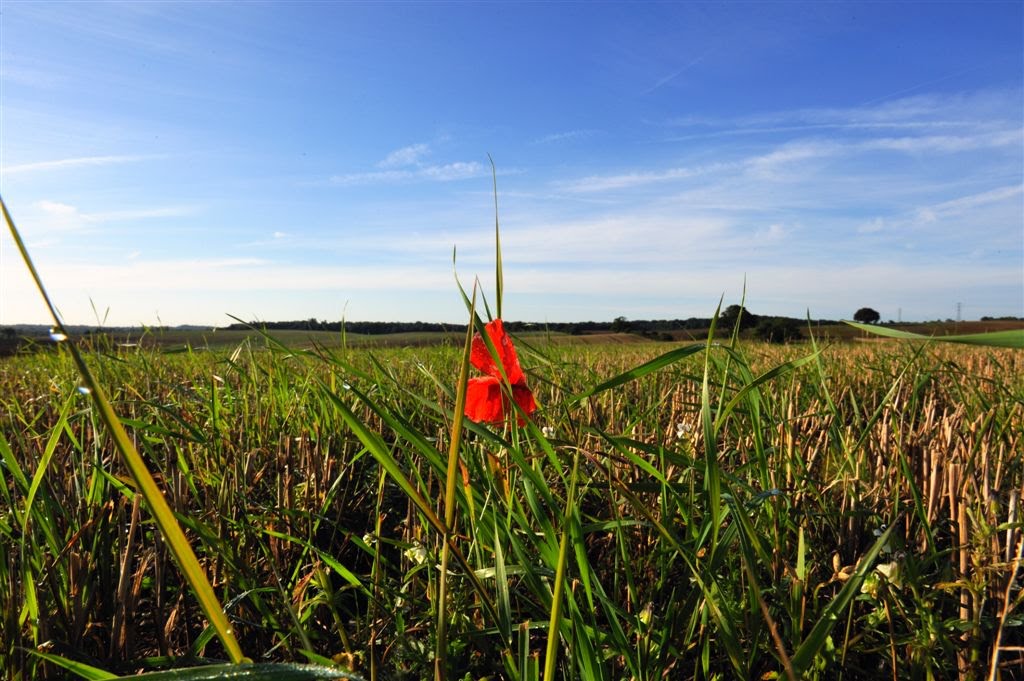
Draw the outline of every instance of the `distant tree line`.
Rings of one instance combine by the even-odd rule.
[[[720,312],[717,323],[719,329],[729,331],[737,328],[746,335],[771,343],[784,343],[803,339],[802,329],[807,328],[808,320],[782,316],[760,315],[751,312],[742,306],[733,304],[727,307]],[[829,325],[839,323],[834,320],[821,320],[810,320],[810,323]]]
[[[631,320],[621,316],[611,321],[551,322],[541,323],[505,320],[505,327],[509,332],[540,331],[578,335],[597,333],[631,333],[654,339],[672,340],[671,332],[686,331],[704,331],[711,326],[711,317],[694,317],[682,319]],[[739,328],[750,335],[772,342],[786,342],[801,338],[801,329],[807,325],[807,320],[785,317],[756,315],[737,305],[731,305],[721,312],[718,319],[718,330],[723,331],[732,330],[739,319]],[[436,332],[465,333],[467,325],[424,322],[345,321],[343,326],[348,333],[372,335],[418,332]],[[340,332],[343,324],[310,318],[306,320],[236,323],[224,328],[231,330],[244,330],[248,328],[261,328],[269,330],[296,330]],[[834,324],[834,320],[811,320],[816,324]]]
[[[586,321],[580,322],[549,322],[541,323],[505,320],[505,327],[509,332],[538,331],[548,330],[553,332],[577,335],[588,333],[606,333],[610,332],[637,333],[680,330],[696,330],[707,329],[711,322],[711,318],[697,318],[666,320],[626,320],[623,316],[609,322]],[[466,332],[466,325],[416,321],[412,322],[346,321],[344,325],[346,332],[371,335],[417,332]],[[223,328],[230,330],[244,330],[250,328],[273,330],[341,331],[343,323],[314,319],[305,320],[235,323]]]

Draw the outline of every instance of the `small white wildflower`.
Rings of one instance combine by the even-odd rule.
[[[403,552],[406,558],[419,565],[424,563],[427,558],[427,552],[425,547],[417,541],[411,547]]]
[[[677,440],[682,440],[686,439],[692,428],[690,424],[685,422],[680,422],[676,424],[676,436]]]
[[[900,573],[900,564],[896,561],[891,561],[891,562],[877,565],[875,569],[879,573],[890,583],[898,589],[902,584]]]
[[[888,539],[879,551],[884,554],[893,552],[891,546]],[[883,524],[880,529],[876,529],[872,531],[873,536],[877,538],[881,536],[887,527]]]
[[[556,433],[555,428],[550,426],[543,426],[542,429],[542,433],[545,438],[550,439],[554,437]]]

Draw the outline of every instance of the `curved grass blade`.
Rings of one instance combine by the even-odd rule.
[[[42,659],[75,674],[79,677],[91,681],[107,681],[120,678],[114,674],[105,671],[80,662],[68,659],[61,656],[34,650],[27,651],[34,656]]]
[[[623,384],[635,380],[699,352],[705,349],[705,344],[695,344],[672,350],[603,382],[584,392],[571,398],[569,402],[574,403]]]
[[[237,664],[246,660],[224,612],[203,569],[161,491],[127,433],[99,383],[93,376],[70,336],[48,294],[4,202],[0,198],[0,204],[6,224],[32,277],[52,316],[55,326],[65,338],[65,342],[85,387],[89,390],[99,415],[143,496],[166,543],[211,625],[215,630],[231,662]]]
[[[111,678],[138,679],[156,681],[320,681],[336,680],[361,681],[361,677],[336,669],[323,666],[280,663],[261,663],[238,665],[214,665],[148,673],[127,677],[106,677]]]
[[[948,342],[999,347],[1024,349],[1024,330],[1006,330],[972,334],[963,334],[940,336],[930,336],[906,331],[845,320],[842,321],[846,324],[873,334],[898,339]]]
[[[715,425],[716,429],[722,426],[725,418],[729,416],[737,405],[752,391],[756,389],[761,385],[773,379],[783,375],[815,360],[823,349],[818,349],[811,354],[801,358],[783,363],[762,374],[752,381],[745,383],[741,389],[734,395],[721,411]]]

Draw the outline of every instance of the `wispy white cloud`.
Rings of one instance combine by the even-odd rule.
[[[449,181],[470,178],[479,176],[484,173],[484,168],[479,162],[455,162],[449,164],[428,166],[418,170],[417,175],[424,178],[439,181]]]
[[[671,73],[659,79],[648,89],[644,90],[642,94],[646,95],[650,94],[666,85],[680,76],[687,71],[704,61],[717,47],[713,47],[706,50],[702,53]]]
[[[452,284],[450,272],[433,268],[383,267],[377,265],[345,266],[284,263],[262,258],[180,258],[166,259],[138,257],[114,262],[65,263],[59,271],[52,272],[47,280],[48,287],[54,289],[65,288],[76,292],[95,290],[167,291],[196,291],[208,296],[211,291],[248,291],[269,289],[294,291],[317,290],[408,290],[408,281],[415,281],[417,288],[451,290]]]
[[[665,141],[674,142],[684,142],[727,137],[765,135],[778,135],[788,133],[824,133],[840,131],[853,132],[868,132],[880,130],[917,130],[924,131],[962,128],[969,125],[969,121],[960,120],[954,121],[917,121],[810,123],[767,126],[748,125],[724,129],[711,129],[724,122],[713,123],[704,121],[700,122],[688,119],[680,119],[680,126],[695,126],[708,127],[706,131],[668,137]]]
[[[893,137],[880,138],[846,146],[850,151],[871,151],[875,150],[896,151],[911,153],[933,152],[942,153],[952,153],[1010,146],[1019,147],[1024,139],[1024,129],[1016,128],[975,135],[937,135],[893,138]]]
[[[1024,191],[1024,183],[996,188],[991,190],[939,203],[929,209],[929,213],[932,218],[939,216],[955,214],[961,214],[966,211],[985,205],[1007,201],[1021,195]]]
[[[554,186],[559,190],[571,193],[584,193],[631,189],[653,184],[692,179],[700,177],[748,172],[763,179],[772,176],[777,169],[787,164],[835,155],[841,148],[838,144],[819,140],[809,140],[781,145],[768,152],[736,160],[711,163],[701,165],[673,167],[655,170],[645,170],[609,175],[594,175],[574,180],[555,182]]]
[[[483,164],[475,162],[456,162],[438,165],[428,165],[411,169],[386,170],[344,174],[331,176],[329,180],[330,184],[343,186],[410,181],[433,181],[446,182],[482,176],[486,174]]]
[[[32,172],[49,171],[137,162],[157,158],[153,156],[137,155],[107,155],[105,156],[98,156],[78,157],[20,164],[0,168],[0,173],[9,175]]]
[[[1010,229],[1016,229],[1019,234],[1019,222],[1022,210],[1020,197],[1024,194],[1024,185],[1019,184],[1000,187],[936,203],[915,206],[894,214],[883,217],[877,216],[859,225],[857,231],[862,234],[895,233],[903,232],[915,228],[927,227],[934,228],[942,223],[958,224],[959,220],[965,217],[977,219],[984,218],[986,223],[991,222],[992,218],[983,211],[1000,208],[1006,209]],[[985,235],[974,233],[973,238],[980,238]]]
[[[754,241],[762,244],[779,242],[783,240],[793,231],[793,227],[788,227],[779,223],[773,223],[764,228],[757,229],[754,234]]]
[[[147,208],[134,208],[106,211],[84,212],[79,207],[58,201],[45,199],[33,202],[21,222],[35,238],[41,235],[91,230],[109,223],[138,221],[191,215],[198,211],[194,206],[170,206]]]
[[[858,233],[867,234],[877,233],[889,228],[890,224],[887,220],[880,217],[875,217],[869,221],[860,225],[857,229]]]
[[[590,138],[600,133],[600,131],[595,129],[575,129],[572,130],[554,133],[543,136],[533,141],[533,144],[540,145],[567,141],[570,140],[577,140]]]
[[[402,167],[417,164],[421,158],[431,153],[430,146],[424,143],[413,144],[391,152],[381,161],[376,165],[381,168],[391,168]]]
[[[726,173],[747,173],[758,179],[780,179],[779,170],[813,160],[844,156],[849,157],[876,152],[892,152],[916,155],[932,153],[949,154],[1000,148],[1011,150],[1019,149],[1024,141],[1024,127],[976,134],[886,137],[864,140],[829,140],[813,138],[784,142],[765,152],[732,161],[603,175],[594,175],[572,180],[557,181],[553,184],[556,189],[570,193],[583,193],[630,189],[656,184]]]
[[[484,166],[478,162],[455,161],[448,163],[427,163],[423,160],[434,153],[433,147],[426,143],[415,143],[389,152],[386,157],[376,164],[377,170],[339,174],[330,177],[327,183],[338,186],[382,184],[423,181],[448,182],[476,177],[486,174]],[[441,137],[441,141],[446,141],[447,137]]]
[[[198,209],[193,206],[168,206],[164,207],[127,209],[89,213],[84,216],[89,222],[98,223],[118,222],[188,216],[197,213]]]
[[[679,138],[688,140],[700,137],[770,133],[832,131],[843,130],[855,132],[889,129],[928,131],[958,128],[976,132],[980,129],[1005,127],[1018,122],[1023,93],[1018,89],[1005,89],[948,94],[928,94],[851,107],[816,107],[766,112],[746,116],[716,118],[684,116],[669,119],[664,124],[671,128],[695,130],[691,136]]]
[[[716,163],[703,166],[687,167],[677,167],[658,170],[647,170],[608,175],[593,175],[569,181],[560,181],[553,183],[556,189],[572,193],[585,193],[634,188],[646,185],[691,178],[701,175],[705,175],[736,167],[734,163]]]

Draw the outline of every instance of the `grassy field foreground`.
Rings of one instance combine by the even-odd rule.
[[[448,679],[538,679],[553,644],[558,679],[956,679],[1024,678],[1020,575],[1024,431],[1024,355],[1020,351],[886,342],[815,349],[809,344],[785,346],[717,344],[519,345],[520,357],[541,407],[531,424],[493,428],[469,423],[460,444],[454,546],[463,560],[440,572],[441,538],[424,507],[441,516],[460,350],[452,347],[364,350],[304,350],[247,342],[230,351],[166,354],[144,348],[92,352],[89,361],[195,547],[246,655],[256,660],[331,661],[371,679],[426,679],[434,676],[440,583],[448,589],[446,648]],[[14,680],[62,675],[35,652],[56,654],[120,674],[224,656],[108,439],[65,351],[7,358],[0,365],[0,606],[0,665]]]

